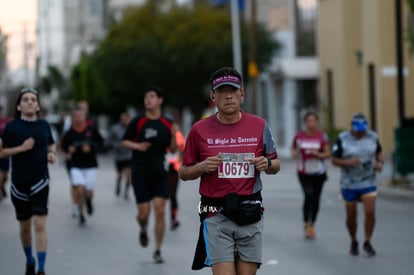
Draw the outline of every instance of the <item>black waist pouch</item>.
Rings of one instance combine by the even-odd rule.
[[[262,208],[260,203],[243,203],[243,202],[238,195],[234,193],[229,193],[225,198],[224,203],[223,210],[222,214],[240,226],[242,226],[255,223],[261,220],[262,214]]]

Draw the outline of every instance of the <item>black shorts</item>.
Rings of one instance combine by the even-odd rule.
[[[15,208],[16,219],[20,221],[26,220],[30,218],[34,215],[41,216],[48,214],[48,206],[49,184],[49,178],[45,178],[37,182],[32,185],[18,186],[11,184],[11,190],[10,190],[12,202]]]
[[[117,160],[116,162],[115,160],[115,165],[118,172],[120,172],[126,168],[131,167],[131,160]]]
[[[8,172],[10,167],[10,160],[7,156],[7,158],[0,158],[0,171]]]
[[[167,174],[155,175],[144,175],[136,171],[132,171],[132,183],[137,204],[151,201],[155,197],[159,197],[167,199],[169,198],[169,191],[168,178]]]

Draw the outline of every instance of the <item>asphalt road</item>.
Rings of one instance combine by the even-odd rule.
[[[338,194],[339,169],[329,168],[329,179],[325,186],[321,200],[321,208],[317,225],[317,239],[312,241],[303,239],[301,218],[302,194],[295,173],[294,163],[289,160],[282,160],[282,171],[277,176],[264,176],[265,234],[263,264],[258,273],[265,275],[283,274],[296,275],[333,275],[350,274],[403,275],[412,274],[414,267],[413,255],[414,237],[414,201],[380,197],[377,201],[377,225],[372,243],[378,252],[376,257],[369,258],[363,255],[352,257],[347,254],[350,242],[345,228],[344,208]],[[153,264],[152,257],[154,247],[153,234],[148,248],[141,248],[137,242],[138,230],[135,220],[135,208],[132,198],[128,201],[114,196],[114,183],[115,173],[110,155],[100,157],[100,166],[95,195],[95,214],[87,220],[87,226],[80,228],[77,221],[71,217],[68,176],[63,166],[59,164],[51,166],[51,179],[50,212],[48,220],[49,245],[46,268],[48,275],[99,275],[120,274],[124,275],[141,274],[167,275],[188,274],[212,274],[208,267],[200,271],[194,271],[190,269],[198,231],[197,203],[198,203],[198,181],[181,182],[179,192],[181,226],[175,231],[167,230],[162,253],[166,260],[165,264]],[[24,274],[25,260],[18,236],[18,227],[11,202],[8,200],[0,202],[0,275],[15,275]],[[361,244],[363,240],[363,216],[360,210],[359,234]],[[151,234],[153,226],[150,221]]]

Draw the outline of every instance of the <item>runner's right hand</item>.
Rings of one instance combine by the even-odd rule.
[[[222,161],[222,159],[220,156],[220,154],[218,154],[218,155],[210,157],[208,157],[203,161],[199,163],[198,164],[200,168],[203,173],[209,173],[217,170],[218,168],[218,167]]]
[[[144,152],[145,152],[151,147],[151,143],[146,141],[138,143],[138,147],[139,145],[138,150]]]
[[[24,151],[27,151],[32,149],[34,145],[34,141],[35,142],[33,138],[29,138],[25,140],[22,144],[23,145],[21,145]]]
[[[360,163],[360,159],[357,157],[353,157],[349,159],[348,160],[348,165],[354,167],[358,166]]]

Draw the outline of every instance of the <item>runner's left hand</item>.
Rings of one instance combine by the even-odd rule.
[[[258,157],[257,157],[250,159],[250,163],[254,164],[256,169],[260,171],[264,171],[268,169],[268,162],[266,157],[262,156]]]

